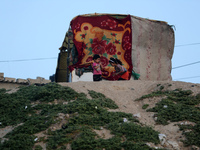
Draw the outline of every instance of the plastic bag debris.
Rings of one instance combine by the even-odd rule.
[[[163,108],[167,108],[169,106],[165,105],[164,104]]]

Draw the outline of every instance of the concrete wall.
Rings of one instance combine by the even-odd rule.
[[[71,74],[71,82],[85,81],[93,81],[93,73],[92,72],[84,73],[82,73],[84,74],[80,76],[80,77],[75,74],[75,70],[73,70]]]

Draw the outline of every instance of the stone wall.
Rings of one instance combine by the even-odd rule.
[[[33,85],[31,84],[37,85],[41,85],[46,84],[51,82],[51,80],[45,80],[47,79],[40,77],[35,78],[37,79],[26,78],[28,79],[21,79],[19,78],[15,79],[17,78],[4,77],[4,73],[0,73],[0,88],[2,88],[9,89],[14,88],[25,85]]]

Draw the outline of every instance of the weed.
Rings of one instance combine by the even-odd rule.
[[[36,145],[35,148],[35,150],[43,150],[43,149],[40,145]]]
[[[107,107],[111,109],[116,109],[119,107],[114,103],[115,102],[110,99],[105,97],[106,96],[101,93],[98,93],[94,91],[90,90],[92,91],[89,91],[90,96],[97,101],[98,101],[99,104],[103,107]]]
[[[0,95],[5,93],[6,91],[7,90],[3,88],[1,89],[0,90]]]
[[[164,88],[164,86],[160,86],[160,87],[161,92]]]
[[[149,105],[150,104],[144,104],[142,107],[142,109],[146,109]]]
[[[156,91],[158,92],[153,92],[147,95],[143,95],[143,96],[135,100],[136,101],[142,100],[148,98],[157,97],[162,96],[168,93],[168,91]]]

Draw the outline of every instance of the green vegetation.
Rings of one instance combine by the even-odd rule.
[[[166,125],[170,122],[187,121],[185,120],[192,122],[197,124],[194,126],[190,125],[184,126],[186,125],[179,125],[181,130],[185,131],[182,133],[186,136],[186,140],[184,140],[185,145],[187,146],[191,145],[195,145],[200,147],[200,106],[199,108],[200,102],[200,96],[199,94],[195,96],[191,94],[193,94],[191,90],[185,90],[177,89],[173,91],[159,91],[143,96],[137,100],[142,100],[146,98],[150,98],[160,96],[165,96],[161,101],[157,103],[155,107],[146,110],[154,113],[155,111],[157,118],[156,123]]]
[[[108,109],[115,109],[119,107],[111,99],[107,98],[102,94],[94,91],[88,91],[93,100],[87,98],[85,94],[76,92],[72,89],[68,87],[63,87],[54,83],[43,86],[34,86],[22,87],[16,92],[11,94],[7,94],[5,89],[0,89],[0,116],[1,128],[10,125],[18,125],[14,130],[6,135],[7,140],[0,144],[0,149],[5,149],[14,150],[18,149],[25,150],[33,149],[34,144],[41,141],[47,144],[47,149],[54,149],[65,150],[67,143],[71,144],[71,149],[76,150],[82,149],[89,150],[101,150],[104,148],[107,150],[117,150],[123,148],[126,150],[133,149],[138,150],[142,149],[147,150],[152,149],[144,143],[151,142],[157,144],[159,143],[158,132],[149,127],[141,125],[137,120],[133,118],[131,114],[120,112],[109,112]],[[61,129],[53,131],[49,128],[52,124],[59,123],[58,113],[68,114],[68,117],[62,119],[66,119],[67,123],[63,125]],[[98,135],[93,129],[102,130],[102,128],[109,130],[113,136],[109,139],[104,139]],[[44,131],[42,132],[47,135],[36,140],[35,134]],[[38,145],[34,149],[39,150],[43,148]],[[63,105],[63,102],[68,102],[68,104]],[[57,103],[54,102],[56,98]]]
[[[178,125],[180,126],[180,130],[184,131],[183,132],[183,136],[184,134],[187,138],[187,140],[184,140],[185,145],[187,146],[191,145],[195,145],[199,147],[200,147],[200,122],[198,122],[195,126],[189,125]]]
[[[4,141],[4,142],[1,146],[0,144],[0,149],[3,150],[31,150],[34,144],[34,139],[35,137],[31,135],[27,134],[23,134],[19,133],[18,134],[11,136],[10,136],[8,141]]]
[[[149,105],[150,104],[144,104],[142,107],[142,109],[146,109]]]
[[[35,150],[43,150],[43,149],[40,145],[36,145],[35,148]]]

